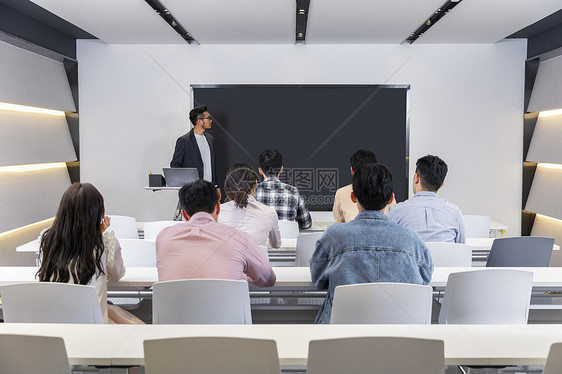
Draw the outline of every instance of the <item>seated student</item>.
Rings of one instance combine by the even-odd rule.
[[[182,215],[187,221],[167,228],[161,231],[156,238],[156,248],[158,275],[159,281],[186,279],[208,278],[237,280],[246,279],[258,286],[267,287],[274,285],[276,277],[265,255],[255,242],[251,236],[232,227],[217,222],[220,209],[217,190],[213,184],[201,179],[181,187],[179,194],[179,199],[182,206]]]
[[[118,281],[125,273],[120,245],[113,233],[105,231],[110,225],[110,218],[104,215],[104,203],[103,198],[97,189],[89,183],[74,183],[64,192],[52,226],[42,235],[40,250],[41,264],[38,273],[39,281],[69,283],[94,286],[97,290],[103,316],[106,323],[135,323],[142,324],[143,322],[131,314],[116,306],[107,305],[107,281]]]
[[[352,220],[357,216],[358,212],[357,204],[351,200],[352,185],[350,184],[340,188],[336,191],[334,203],[332,212],[336,223],[348,222]],[[352,155],[350,159],[351,168],[351,173],[353,176],[355,170],[366,164],[377,163],[376,155],[372,152],[367,150],[359,150]]]
[[[243,164],[234,164],[229,170],[225,182],[225,187],[228,201],[221,205],[221,212],[218,218],[218,222],[234,227],[251,235],[259,246],[265,246],[268,238],[270,245],[274,248],[279,248],[281,244],[281,237],[278,224],[278,219],[276,211],[272,208],[261,203],[255,199],[255,192],[258,180],[258,176],[249,165]]]
[[[433,263],[428,249],[416,233],[391,221],[382,211],[393,198],[393,180],[391,172],[382,164],[368,164],[354,171],[352,187],[352,200],[357,203],[359,213],[355,219],[350,222],[333,225],[327,228],[323,236],[318,241],[310,262],[311,279],[318,290],[328,289],[327,295],[321,308],[314,323],[329,323],[335,288],[340,285],[377,282],[394,282],[418,284],[429,284],[433,270]]]
[[[388,216],[391,220],[415,231],[425,242],[448,242],[465,243],[464,225],[460,209],[455,205],[437,197],[437,192],[443,185],[448,169],[447,164],[437,156],[427,155],[416,161],[416,170],[413,180],[413,187],[414,197],[396,205],[389,210]]]
[[[282,160],[282,156],[277,150],[271,149],[262,152],[259,157],[259,173],[265,178],[263,182],[259,183],[257,187],[255,197],[260,202],[275,209],[279,220],[297,221],[300,229],[306,229],[312,226],[312,219],[297,188],[279,181],[279,176],[283,171]]]

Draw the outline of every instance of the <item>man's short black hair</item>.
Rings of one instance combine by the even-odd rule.
[[[381,164],[367,164],[355,171],[352,180],[352,189],[358,201],[365,210],[382,210],[388,203],[392,196],[394,186],[392,173],[387,167]]]
[[[199,116],[205,114],[203,113],[207,112],[207,106],[205,105],[202,105],[195,107],[190,111],[189,116],[190,120],[195,127],[196,124]]]
[[[279,151],[273,149],[269,149],[263,151],[259,156],[259,161],[260,167],[264,173],[268,176],[275,176],[279,173],[282,166],[282,156]]]
[[[425,190],[433,191],[436,192],[441,187],[448,172],[448,166],[443,160],[436,156],[432,155],[427,155],[417,160],[416,165],[416,172],[420,178],[421,187]]]
[[[362,166],[366,164],[377,163],[376,155],[372,151],[361,149],[354,153],[350,158],[350,164],[354,172]]]
[[[216,187],[211,183],[202,179],[200,179],[183,186],[179,191],[178,196],[182,209],[186,211],[187,215],[190,216],[198,212],[204,212],[212,214],[215,210],[216,205],[218,201],[218,193]]]

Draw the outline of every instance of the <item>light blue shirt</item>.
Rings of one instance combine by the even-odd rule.
[[[465,243],[464,225],[460,209],[455,205],[437,197],[436,193],[428,191],[420,191],[411,198],[390,208],[387,215],[391,220],[416,232],[426,242],[448,242]]]

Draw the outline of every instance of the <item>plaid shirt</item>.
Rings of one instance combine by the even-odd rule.
[[[306,229],[312,226],[312,219],[305,205],[304,201],[296,187],[283,183],[279,179],[272,177],[268,177],[263,182],[258,184],[255,195],[256,200],[275,209],[279,220],[297,221],[300,229]]]

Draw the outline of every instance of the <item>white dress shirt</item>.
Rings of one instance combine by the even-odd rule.
[[[253,196],[249,196],[248,201],[248,206],[245,208],[240,208],[235,205],[234,200],[221,205],[220,213],[218,216],[218,222],[238,229],[249,234],[256,242],[259,246],[265,246],[268,238],[271,247],[278,248],[281,244],[281,237],[278,224],[278,220],[276,210],[270,207],[257,201]]]

